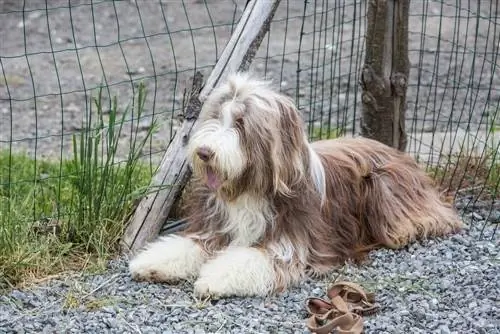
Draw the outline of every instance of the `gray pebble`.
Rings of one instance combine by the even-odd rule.
[[[306,333],[304,300],[309,296],[325,297],[325,292],[331,280],[308,280],[278,296],[267,298],[240,298],[222,299],[213,304],[197,305],[190,295],[192,288],[189,284],[170,286],[166,284],[145,284],[132,281],[127,272],[127,262],[123,259],[112,261],[107,272],[99,275],[83,276],[76,280],[87,292],[99,288],[94,297],[98,300],[104,296],[114,303],[89,312],[85,307],[64,309],[64,299],[70,292],[78,296],[78,291],[72,290],[75,285],[65,280],[54,280],[29,290],[14,290],[0,298],[0,332],[37,333],[80,333],[84,332],[131,333],[140,331],[144,333],[277,333]],[[339,279],[357,282],[367,290],[375,292],[377,301],[382,307],[378,314],[363,317],[366,333],[500,333],[500,323],[494,320],[499,311],[496,298],[500,295],[500,269],[495,259],[499,259],[498,236],[491,240],[479,240],[481,224],[472,224],[469,228],[454,236],[417,243],[398,251],[384,249],[371,253],[369,262],[362,266],[347,265],[342,271]]]
[[[483,220],[484,219],[483,216],[478,213],[474,212],[472,214],[473,219],[479,221]]]

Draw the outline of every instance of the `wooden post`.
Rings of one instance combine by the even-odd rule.
[[[199,72],[195,75],[189,101],[186,107],[183,124],[177,132],[168,148],[150,185],[150,189],[158,189],[142,199],[135,211],[125,231],[122,242],[122,247],[125,252],[138,250],[158,235],[164,222],[169,215],[174,204],[179,197],[191,174],[186,160],[185,149],[191,132],[201,111],[202,104],[213,89],[226,79],[229,74],[239,71],[247,70],[269,27],[280,0],[252,0],[248,1],[240,21],[222,54],[204,85],[202,85],[203,78]]]
[[[409,0],[369,0],[367,15],[366,46],[365,62],[361,74],[362,102],[363,106],[362,110],[361,131],[362,136],[374,139],[405,152],[407,144],[407,136],[405,128],[406,96],[409,72],[408,41]]]

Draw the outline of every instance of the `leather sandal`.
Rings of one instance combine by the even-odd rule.
[[[366,293],[361,286],[355,283],[343,281],[336,283],[332,285],[328,291],[327,296],[331,299],[339,295],[349,306],[349,311],[363,316],[375,314],[379,310],[380,306],[375,303],[375,294],[370,292]]]
[[[375,304],[374,293],[365,293],[361,287],[354,283],[342,281],[334,284],[329,289],[327,295],[330,301],[315,297],[308,298],[306,301],[306,310],[310,316],[307,320],[307,327],[312,333],[321,334],[333,333],[350,334],[359,334],[363,333],[363,323],[362,316],[374,314],[379,309],[379,305]]]

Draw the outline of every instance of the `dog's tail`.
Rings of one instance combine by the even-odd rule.
[[[430,178],[416,165],[398,162],[391,162],[374,169],[364,177],[362,193],[364,197],[364,215],[365,223],[374,241],[390,248],[399,248],[420,238],[443,236],[455,232],[461,228],[463,224],[452,205],[442,200],[439,193],[432,185]]]

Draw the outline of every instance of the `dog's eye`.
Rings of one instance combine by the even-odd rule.
[[[244,125],[244,121],[243,117],[237,117],[235,120],[235,126],[240,129],[242,129]]]

